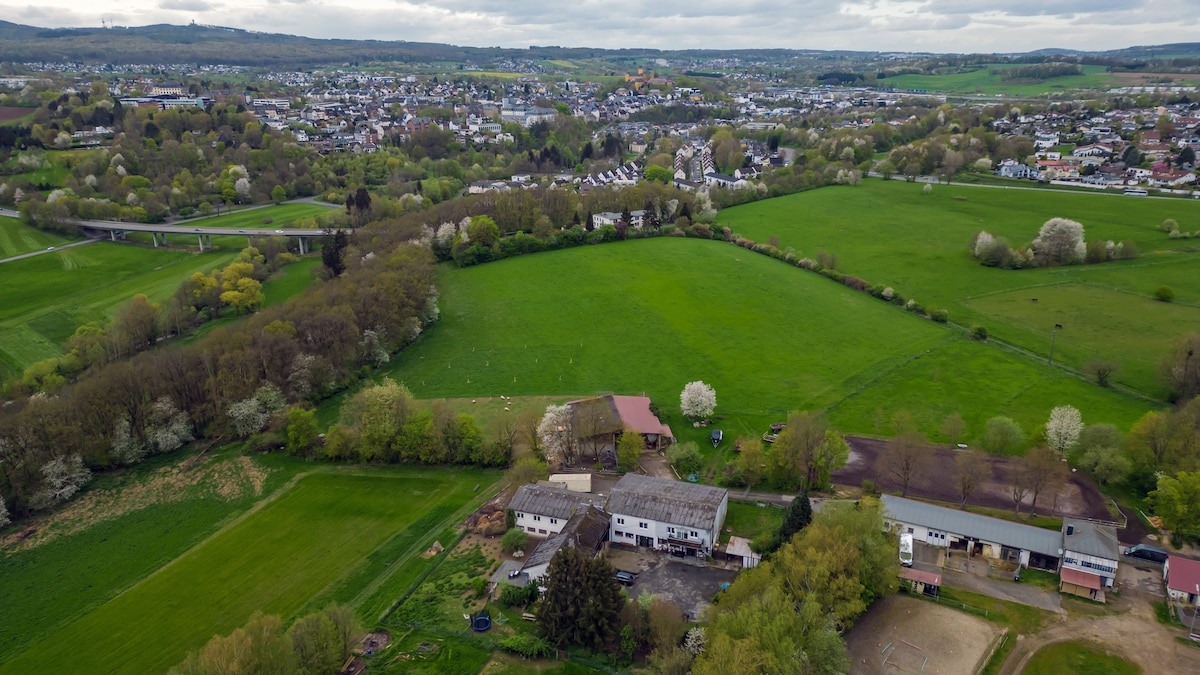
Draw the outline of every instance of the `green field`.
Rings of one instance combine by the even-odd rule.
[[[310,202],[295,202],[238,210],[223,215],[179,221],[180,228],[200,226],[206,227],[258,229],[295,227],[294,223],[303,219],[314,218],[325,214],[338,213],[338,208]],[[269,218],[271,222],[265,222]]]
[[[376,469],[328,470],[302,477],[205,540],[123,592],[52,633],[49,624],[36,633],[49,637],[28,645],[0,668],[0,672],[162,672],[216,634],[228,634],[257,610],[281,615],[285,621],[334,601],[350,602],[360,613],[373,588],[394,592],[393,577],[408,578],[407,566],[425,562],[416,555],[462,516],[464,504],[485,494],[474,487],[490,485],[499,475],[476,470]],[[88,548],[73,547],[76,562],[68,572],[87,575]],[[26,606],[40,595],[39,587],[27,586],[16,597]],[[435,523],[424,517],[433,512],[444,518]],[[147,539],[145,532],[130,533],[134,540]],[[386,551],[386,560],[375,554]]]
[[[1052,407],[1067,398],[1090,420],[1128,424],[1149,407],[1130,397],[1107,391],[992,346],[967,342],[960,329],[938,325],[799,269],[723,243],[670,238],[646,240],[535,255],[464,269],[445,268],[441,278],[442,320],[417,344],[397,356],[387,368],[422,398],[515,395],[566,395],[603,391],[649,394],[681,438],[700,437],[678,416],[678,394],[686,382],[700,378],[715,387],[725,434],[757,436],[792,410],[829,409],[841,431],[873,432],[876,407],[888,415],[907,408],[922,421],[922,429],[936,436],[941,414],[960,411],[971,430],[982,431],[984,420],[998,414],[1010,414],[1029,429],[1043,422]],[[924,376],[930,367],[944,372],[934,378]]]
[[[54,233],[47,232],[26,226],[17,219],[4,216],[0,216],[0,259],[37,251],[44,250],[48,247],[57,246],[73,241]]]
[[[1106,358],[1121,364],[1114,380],[1158,398],[1165,394],[1155,374],[1174,337],[1200,330],[1200,259],[1194,240],[1170,239],[1156,228],[1165,218],[1175,218],[1183,228],[1200,229],[1200,204],[1192,200],[1138,199],[1110,195],[939,185],[926,195],[920,185],[896,181],[867,181],[858,186],[828,188],[722,210],[718,220],[738,233],[763,243],[773,236],[811,258],[820,250],[837,254],[839,270],[890,287],[930,308],[947,308],[953,323],[985,325],[992,335],[1047,359],[1054,324],[1065,326],[1056,334],[1054,360],[1078,369],[1092,358]],[[1013,271],[983,267],[968,252],[970,240],[981,228],[1008,239],[1013,246],[1029,244],[1045,220],[1059,215],[1083,222],[1087,239],[1134,240],[1142,254],[1138,259],[1103,264]],[[1167,306],[1152,300],[1154,288],[1169,284],[1176,293],[1176,304]]]
[[[1141,671],[1136,665],[1118,656],[1109,653],[1099,646],[1085,642],[1066,642],[1049,645],[1038,650],[1031,658],[1023,671],[1024,675],[1064,675],[1068,674],[1091,675],[1136,675]]]
[[[1011,69],[1018,64],[988,64],[975,71],[942,75],[927,75],[905,74],[879,80],[878,86],[904,90],[921,90],[936,92],[1022,96],[1036,96],[1074,89],[1096,89],[1112,86],[1116,80],[1105,72],[1105,66],[1084,65],[1082,75],[1057,77],[1038,82],[1019,80],[1008,82],[1002,80],[1000,74],[992,74],[993,69]]]

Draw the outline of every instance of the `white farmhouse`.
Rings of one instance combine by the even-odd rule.
[[[611,515],[610,540],[614,543],[653,548],[667,552],[701,557],[710,555],[726,516],[728,505],[728,493],[725,489],[627,473],[613,489],[608,500],[608,510]]]
[[[514,513],[515,526],[536,537],[545,537],[560,533],[566,524],[584,500],[580,493],[561,488],[529,484],[520,487],[510,501],[508,508]]]

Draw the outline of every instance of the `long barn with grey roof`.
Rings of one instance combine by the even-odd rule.
[[[587,495],[560,488],[529,484],[520,487],[510,501],[508,508],[514,513],[515,526],[534,536],[546,537],[560,532],[582,503],[586,503]]]
[[[610,538],[613,543],[647,547],[678,554],[701,556],[711,555],[713,545],[724,522],[728,506],[728,493],[725,489],[627,473],[616,485],[609,496],[607,509],[611,515]]]

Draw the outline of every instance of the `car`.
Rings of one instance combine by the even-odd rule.
[[[1139,544],[1134,546],[1126,548],[1123,552],[1125,556],[1149,561],[1159,563],[1165,563],[1168,557],[1168,552],[1160,548],[1143,544]]]
[[[617,571],[612,578],[620,583],[627,586],[631,586],[636,579],[632,573],[625,571]]]
[[[55,246],[51,246],[46,248],[47,251],[53,251],[55,250]]]
[[[239,233],[243,233],[243,234],[247,232],[244,230],[238,230]]]
[[[513,579],[519,577],[523,573],[521,568],[516,568],[512,570],[507,575],[509,579]]]
[[[194,231],[197,232],[202,232],[202,229],[200,228],[194,228]]]
[[[278,230],[275,230],[275,233],[279,234],[283,234],[284,230],[280,229],[276,229]]]

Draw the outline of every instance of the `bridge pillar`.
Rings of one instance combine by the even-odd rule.
[[[152,236],[152,241],[155,248],[157,248],[159,244],[158,239],[158,233],[154,232],[151,232]]]
[[[211,241],[211,235],[205,235],[205,239],[210,249],[213,248]]]
[[[204,236],[199,234],[198,238],[199,240],[199,244],[200,252],[204,252]]]
[[[298,237],[300,255],[304,255],[306,253],[305,244],[306,244],[305,239],[303,236]]]
[[[116,230],[110,230],[110,237],[113,242],[117,241]]]

